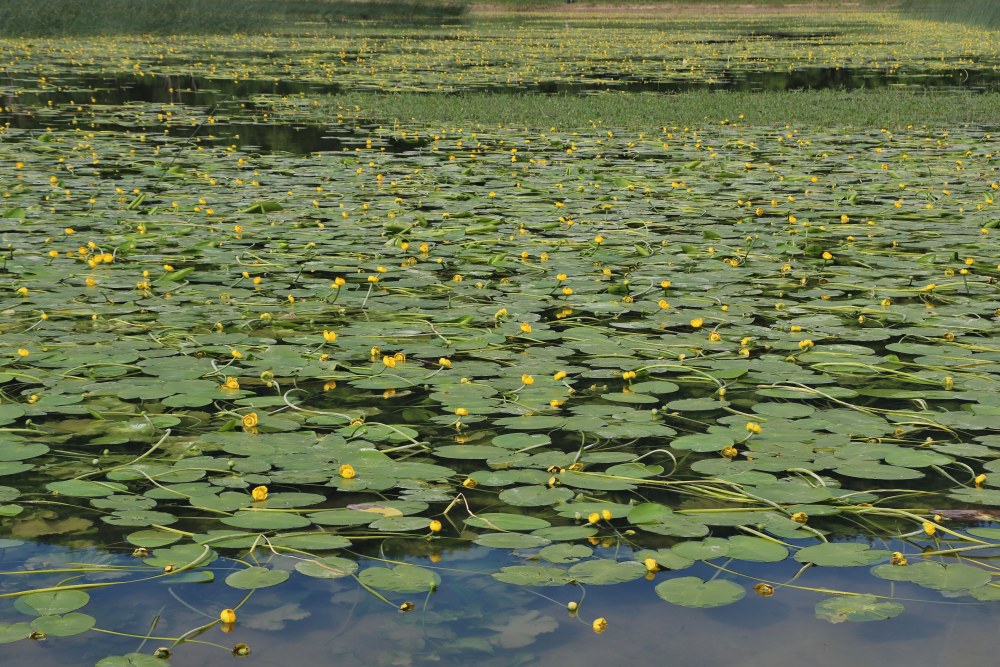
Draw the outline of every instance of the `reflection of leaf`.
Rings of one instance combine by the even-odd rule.
[[[883,602],[874,596],[868,595],[860,595],[858,596],[839,596],[828,598],[818,603],[815,608],[816,616],[836,624],[846,621],[859,622],[877,620],[884,620],[895,617],[902,613],[904,609],[902,605],[891,602]]]
[[[18,538],[35,538],[40,536],[81,532],[88,529],[93,525],[91,521],[83,518],[74,517],[50,521],[40,518],[16,522],[10,529],[10,536]]]
[[[51,553],[35,556],[24,562],[24,570],[40,570],[67,567],[78,568],[86,572],[86,581],[94,581],[118,579],[131,575],[126,570],[118,569],[104,569],[120,565],[120,560],[111,555],[92,552],[71,551],[62,553]]]
[[[244,624],[250,628],[265,631],[275,631],[282,630],[287,622],[302,620],[310,616],[309,612],[302,609],[298,603],[288,603],[261,613],[250,614]]]
[[[503,649],[521,648],[532,644],[539,635],[552,632],[558,627],[558,622],[550,616],[542,616],[540,612],[535,610],[524,614],[512,616],[506,624],[486,626],[490,629],[499,632],[498,636],[491,641]]]

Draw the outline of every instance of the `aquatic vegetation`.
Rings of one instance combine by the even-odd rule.
[[[241,96],[237,85],[211,108],[175,99],[109,104],[116,89],[72,89],[59,83],[55,59],[29,88],[16,85],[0,147],[3,321],[0,325],[0,518],[5,532],[2,643],[101,632],[164,641],[163,659],[211,631],[272,627],[309,616],[293,601],[272,617],[256,601],[303,578],[346,588],[441,629],[457,621],[432,614],[433,594],[456,583],[526,597],[546,586],[559,610],[606,640],[623,624],[584,597],[589,587],[637,584],[659,604],[704,609],[803,592],[814,594],[816,617],[833,622],[886,620],[926,601],[989,602],[998,598],[990,557],[1000,545],[996,517],[1000,366],[996,129],[984,126],[767,124],[734,114],[695,123],[629,127],[594,118],[587,124],[517,126],[409,121],[346,105],[326,118],[324,150],[265,150],[255,142],[332,104],[303,96]],[[108,591],[165,583],[184,591],[216,580],[225,597],[204,602],[204,626],[153,632],[160,616],[149,609],[113,629],[94,611]],[[487,594],[477,596],[475,627],[445,652],[523,648],[559,623],[535,609],[519,617],[489,618]],[[395,57],[393,68],[341,63],[344,87],[397,86],[412,44],[404,40],[371,57]],[[31,539],[92,547],[117,558],[28,565]],[[86,39],[65,43],[92,56],[79,76],[106,66],[130,47],[159,48],[152,39],[126,38],[101,56]],[[559,58],[521,59],[522,72],[504,80],[490,64],[474,75],[507,86],[532,72],[559,70]],[[114,66],[159,88],[168,74],[136,54]],[[841,567],[864,571],[856,588],[833,588],[814,574]],[[307,39],[241,36],[238,45],[316,49]],[[19,82],[58,42],[40,42],[12,76]],[[260,83],[277,65],[260,57],[236,78]],[[466,41],[443,36],[439,57],[466,58]],[[502,61],[519,43],[499,41],[490,57]],[[440,85],[432,74],[409,77],[414,89]],[[458,576],[447,560],[459,552],[471,561]],[[295,72],[303,81],[321,78],[311,63]],[[251,652],[251,640],[223,647],[240,656]],[[219,54],[207,54],[198,75],[208,76]]]

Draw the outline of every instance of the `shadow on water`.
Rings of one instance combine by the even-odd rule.
[[[580,80],[553,80],[505,85],[465,84],[461,92],[521,93],[530,92],[570,94],[609,91],[642,92],[680,92],[706,90],[762,91],[877,89],[891,87],[912,87],[988,91],[1000,89],[1000,68],[966,68],[957,66],[949,69],[899,71],[879,68],[810,67],[784,71],[770,71],[724,68],[690,79],[667,74],[658,78],[639,77],[613,70],[593,70]],[[11,108],[71,104],[123,105],[133,103],[179,104],[193,106],[213,106],[245,102],[257,96],[312,96],[351,92],[337,83],[300,81],[283,79],[251,79],[239,81],[184,75],[139,76],[123,73],[113,75],[83,74],[52,81],[46,88],[34,88],[34,82],[9,79],[5,82],[9,91],[5,95],[5,106]]]

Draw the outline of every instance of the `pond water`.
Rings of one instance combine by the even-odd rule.
[[[819,623],[814,616],[815,594],[788,589],[771,598],[754,596],[737,605],[705,611],[666,606],[652,591],[657,580],[591,587],[575,617],[563,605],[580,597],[577,589],[535,589],[539,594],[493,581],[486,573],[503,564],[524,562],[484,548],[444,552],[439,560],[411,559],[413,563],[440,568],[443,586],[433,594],[412,596],[416,609],[401,613],[344,580],[292,580],[278,588],[258,590],[238,612],[238,622],[232,629],[210,628],[179,649],[180,665],[212,665],[225,660],[229,648],[243,641],[251,647],[251,660],[261,664],[336,661],[343,665],[453,664],[470,659],[485,665],[537,664],[564,660],[571,652],[575,663],[594,666],[623,661],[640,661],[667,652],[676,664],[718,664],[732,660],[733,651],[741,651],[740,663],[751,666],[813,664],[824,667],[866,661],[873,652],[884,652],[910,664],[931,665],[949,662],[957,645],[969,659],[987,661],[992,647],[981,629],[997,622],[996,606],[929,599],[917,585],[898,585],[885,592],[902,599],[920,599],[905,616],[892,623]],[[87,611],[102,618],[101,628],[124,633],[148,628],[151,636],[176,637],[213,620],[219,611],[241,597],[220,582],[213,584],[109,588],[95,593]],[[128,654],[143,645],[147,654],[171,642],[91,634],[6,645],[5,658],[19,664],[55,665],[95,663],[110,653]],[[71,561],[134,566],[128,557],[109,559],[105,552],[24,547],[5,551],[3,566],[37,568]],[[857,584],[843,568],[812,574],[811,585],[846,590]],[[778,564],[758,565],[745,572],[759,579],[788,577],[791,569]],[[601,637],[591,633],[588,621],[599,613],[609,619],[609,627]],[[220,577],[240,566],[225,564],[214,567]],[[22,620],[9,611],[0,616],[0,622]],[[711,578],[711,568],[701,568],[693,574]]]
[[[440,127],[380,118],[353,106],[322,116],[318,94],[349,91],[545,91],[848,88],[879,86],[996,88],[997,35],[912,21],[900,39],[889,17],[878,14],[830,25],[790,18],[782,30],[729,20],[638,24],[492,20],[439,28],[340,27],[321,34],[176,38],[166,47],[152,38],[6,40],[0,161],[0,360],[0,640],[9,661],[38,664],[161,665],[153,650],[170,646],[175,665],[217,664],[241,643],[264,664],[304,660],[372,665],[529,664],[567,659],[587,666],[670,655],[676,663],[798,664],[837,665],[885,651],[914,664],[942,664],[960,645],[964,657],[983,661],[1000,591],[993,562],[1000,544],[1000,385],[997,143],[989,127],[803,128],[711,121],[697,127]],[[235,609],[235,627],[219,623],[225,609]]]

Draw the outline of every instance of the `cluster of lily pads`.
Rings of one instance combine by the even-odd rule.
[[[444,550],[482,547],[531,559],[481,574],[512,586],[580,588],[650,578],[666,602],[700,609],[809,586],[803,568],[871,566],[862,590],[824,591],[815,612],[830,621],[886,619],[904,611],[885,579],[986,602],[999,597],[987,557],[1000,545],[999,529],[969,522],[991,521],[1000,502],[1000,375],[996,142],[989,128],[836,130],[723,123],[628,132],[612,127],[520,129],[389,125],[346,107],[335,130],[345,150],[305,154],[260,151],[216,124],[211,111],[170,103],[109,107],[82,99],[34,109],[46,128],[5,128],[0,145],[0,299],[0,513],[6,562],[34,538],[133,554],[135,566],[79,565],[69,581],[58,567],[5,573],[0,593],[22,617],[0,626],[0,642],[78,634],[99,624],[82,610],[113,568],[140,582],[201,583],[213,580],[219,560],[231,563],[224,583],[240,592],[272,587],[295,577],[346,579],[404,612],[415,606],[407,597],[448,585],[436,566]],[[764,581],[743,571],[747,563],[787,564],[785,577]],[[598,633],[615,623],[573,601]],[[234,623],[241,604],[231,603],[211,625]],[[388,542],[408,544],[407,559],[385,553]],[[708,578],[683,573],[698,562],[716,571]],[[280,100],[268,115],[301,113]],[[263,112],[232,107],[233,120]]]

